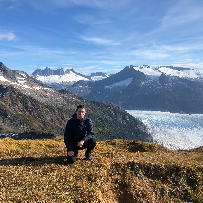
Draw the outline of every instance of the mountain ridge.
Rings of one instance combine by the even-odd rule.
[[[93,82],[87,81],[79,81],[72,85],[69,90],[79,96],[84,97],[91,100],[111,102],[127,110],[142,110],[165,111],[180,113],[203,113],[203,74],[197,71],[180,67],[173,67],[161,66],[156,69],[153,69],[148,66],[144,66],[140,67],[131,65],[126,67],[118,73],[103,80]]]
[[[55,70],[47,67],[43,70],[39,69],[36,69],[31,75],[32,77],[38,81],[48,85],[54,88],[59,90],[62,89],[67,89],[76,82],[79,81],[96,81],[101,80],[105,78],[110,77],[106,74],[101,72],[91,73],[91,75],[90,76],[86,76],[77,72],[72,69],[74,68],[68,69],[67,68],[65,72],[62,68]]]

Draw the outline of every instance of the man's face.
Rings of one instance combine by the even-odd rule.
[[[77,116],[77,119],[82,120],[84,118],[85,114],[86,113],[84,108],[79,108],[76,112]]]

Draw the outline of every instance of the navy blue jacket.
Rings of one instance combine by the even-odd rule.
[[[84,117],[81,121],[78,119],[76,114],[74,114],[71,119],[67,122],[64,135],[64,141],[68,151],[72,151],[72,146],[74,146],[76,147],[79,141],[80,142],[82,139],[85,142],[94,136],[93,126],[92,122],[90,118]]]

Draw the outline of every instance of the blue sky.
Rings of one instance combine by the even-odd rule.
[[[160,65],[169,65],[187,67],[197,70],[203,71],[203,0],[0,0],[0,62],[2,62],[9,68],[13,70],[20,70],[31,74],[35,69],[48,67],[53,68],[71,68],[80,73],[88,75],[93,72],[105,72],[109,74],[118,72],[128,65],[149,65],[154,68]]]

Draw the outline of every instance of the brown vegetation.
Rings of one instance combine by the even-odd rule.
[[[62,139],[32,140],[14,140],[10,138],[0,139],[0,202],[81,202],[103,202],[112,203],[151,202],[157,203],[166,202],[203,202],[203,153],[202,149],[186,151],[171,151],[157,144],[122,140],[99,141],[92,155],[95,161],[91,162],[84,160],[84,150],[79,152],[78,160],[72,165],[66,164],[66,149]]]

